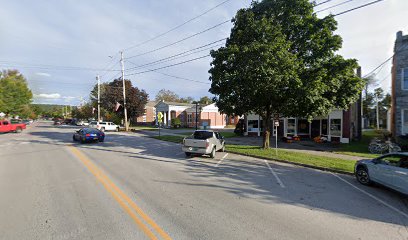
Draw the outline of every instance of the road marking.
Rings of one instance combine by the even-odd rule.
[[[264,161],[268,167],[269,169],[276,179],[281,188],[285,188],[285,186],[276,173],[271,167],[267,160],[264,160]]]
[[[215,167],[218,167],[221,163],[228,155],[228,153],[226,153],[218,162]]]
[[[355,189],[361,192],[375,200],[379,202],[385,206],[398,213],[402,215],[407,218],[408,218],[408,214],[407,214],[392,206],[375,196],[360,188],[352,184],[346,180],[336,174],[332,173],[330,173],[334,176],[345,183],[349,185]]]
[[[145,223],[142,222],[139,217],[140,217],[150,226],[159,233],[160,236],[164,239],[171,240],[170,236],[155,223],[148,215],[144,213],[140,207],[134,202],[120,189],[98,168],[95,164],[79,150],[71,145],[69,148],[71,151],[104,186],[107,191],[108,191],[124,210],[134,221],[143,232],[151,239],[158,239]]]

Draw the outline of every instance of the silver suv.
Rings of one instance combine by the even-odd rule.
[[[358,181],[362,184],[366,185],[370,185],[373,183],[377,183],[402,193],[408,195],[408,153],[390,153],[382,156],[371,160],[362,160],[357,162],[355,166],[355,174]]]

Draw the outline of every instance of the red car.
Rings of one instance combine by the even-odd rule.
[[[4,120],[0,120],[0,133],[16,132],[16,133],[20,132],[24,129],[26,129],[26,124],[22,123],[18,123],[14,124],[9,122],[10,121]]]

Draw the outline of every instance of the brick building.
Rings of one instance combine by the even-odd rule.
[[[156,102],[154,101],[149,101],[145,106],[143,115],[139,117],[136,119],[137,125],[153,125],[155,124],[156,114],[156,107],[155,109]]]
[[[392,99],[391,122],[391,129],[393,136],[408,135],[408,35],[404,36],[402,31],[399,31],[396,36],[396,39],[394,47],[394,51],[392,71]]]

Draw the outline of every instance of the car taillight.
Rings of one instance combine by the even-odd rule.
[[[89,137],[90,135],[91,134],[86,134],[86,137]]]
[[[206,148],[210,147],[209,146],[209,142],[207,138],[206,143]]]

